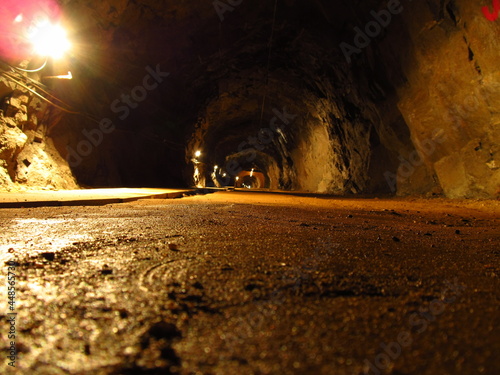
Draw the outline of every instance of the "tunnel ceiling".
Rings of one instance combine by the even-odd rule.
[[[349,1],[331,0],[225,1],[190,0],[178,2],[117,0],[112,1],[68,0],[61,4],[75,47],[71,57],[63,64],[49,67],[55,72],[72,70],[73,81],[52,83],[50,89],[74,108],[91,116],[66,115],[47,132],[57,151],[69,160],[68,147],[80,160],[69,164],[80,185],[169,186],[191,184],[195,166],[208,185],[214,165],[230,176],[255,167],[264,173],[272,188],[344,194],[355,193],[444,194],[451,197],[495,197],[500,187],[498,151],[499,93],[500,72],[498,67],[500,22],[488,21],[481,10],[487,1]],[[112,119],[115,128],[84,156],[77,150],[86,134],[105,118]],[[376,15],[390,15],[358,51],[346,58],[343,42],[355,47],[356,26],[364,31]],[[124,104],[122,94],[141,93],[147,74],[160,83],[138,103]],[[203,154],[193,162],[193,154],[199,149]],[[234,183],[220,177],[216,183]]]

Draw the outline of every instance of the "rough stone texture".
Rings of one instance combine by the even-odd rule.
[[[25,375],[190,375],[197,374],[240,375],[254,374],[283,375],[386,375],[496,375],[500,373],[498,332],[500,279],[499,251],[500,201],[405,198],[384,199],[332,198],[328,199],[248,192],[220,192],[208,195],[166,200],[156,199],[94,207],[42,207],[35,209],[1,209],[0,263],[16,261],[16,282],[19,298],[16,308],[18,359],[14,372],[6,359],[0,360],[0,373]],[[6,335],[0,336],[0,346],[6,354],[10,343]],[[8,333],[10,324],[6,318],[0,320],[0,330]],[[396,346],[402,334],[408,333],[406,345]],[[382,366],[371,371],[368,362]]]
[[[242,2],[219,17],[212,1],[198,0],[166,3],[158,0],[129,1],[65,0],[63,5],[78,47],[70,64],[75,78],[71,86],[59,88],[58,94],[98,121],[66,117],[53,135],[59,152],[65,157],[67,146],[76,149],[85,138],[83,131],[95,130],[100,119],[111,118],[117,128],[73,169],[79,182],[89,185],[170,186],[193,182],[193,152],[201,148],[207,182],[215,164],[238,170],[258,167],[275,188],[342,194],[349,193],[444,194],[449,197],[498,198],[500,179],[498,154],[500,117],[499,20],[490,23],[482,14],[481,7],[489,4],[485,0],[402,1],[403,12],[391,16],[390,22],[349,63],[339,47],[342,42],[353,44],[357,26],[362,29],[374,19],[372,13],[387,10],[387,1],[377,0],[362,2],[315,0],[279,1],[273,23],[274,1]],[[148,66],[171,74],[124,116],[111,105],[142,85]],[[295,117],[278,132],[272,129],[271,120],[284,108]]]
[[[39,121],[47,112],[47,106],[43,104],[32,94],[4,77],[0,77],[0,85],[3,95],[2,100],[4,104],[0,116],[0,189],[10,191],[25,189],[70,189],[78,187],[69,167],[54,146],[53,141],[46,134],[48,126],[57,124],[52,116],[48,121]]]
[[[432,133],[438,129],[444,132],[444,142],[434,143],[433,151],[423,156],[429,168],[434,171],[445,194],[450,197],[494,197],[500,188],[500,173],[495,167],[498,163],[498,146],[500,142],[500,100],[499,38],[500,22],[488,22],[479,10],[485,3],[478,1],[447,2],[445,8],[425,7],[412,3],[402,15],[412,47],[406,56],[400,55],[407,83],[398,87],[399,107],[411,132],[413,144],[432,141]],[[405,64],[404,59],[413,61]]]

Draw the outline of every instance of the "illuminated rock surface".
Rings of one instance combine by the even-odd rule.
[[[274,1],[245,2],[217,10],[211,1],[192,0],[180,2],[115,0],[111,1],[67,0],[63,6],[75,48],[68,64],[75,79],[55,85],[54,91],[73,106],[97,119],[110,118],[116,127],[72,168],[78,181],[84,185],[145,186],[180,186],[192,183],[193,167],[190,161],[195,150],[202,147],[207,182],[213,165],[225,166],[232,159],[234,168],[257,168],[266,174],[270,187],[342,194],[353,193],[444,194],[449,197],[496,198],[500,185],[498,152],[500,119],[499,21],[488,21],[482,12],[483,1],[415,2],[390,2],[396,12],[387,16],[387,3],[374,1],[360,5],[337,1],[279,1],[274,19]],[[52,134],[58,149],[66,158],[66,145],[75,150],[86,138],[82,131],[96,129],[98,123],[76,116],[65,116]],[[144,96],[141,91],[148,68],[170,74]],[[346,59],[340,43],[363,47]],[[357,29],[372,33],[365,48],[359,35],[355,44]],[[272,123],[277,111],[291,115]],[[241,149],[258,148],[257,154],[241,154]],[[242,143],[261,137],[253,146]],[[128,105],[121,95],[129,95]]]

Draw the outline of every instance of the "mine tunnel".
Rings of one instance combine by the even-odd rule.
[[[3,109],[1,185],[6,189],[20,187],[57,189],[99,186],[193,187],[194,153],[202,151],[199,168],[205,184],[214,186],[212,172],[217,165],[221,185],[234,185],[236,175],[257,166],[272,189],[335,194],[432,194],[455,198],[497,198],[499,186],[498,157],[498,22],[487,19],[481,10],[488,2],[442,1],[417,2],[371,1],[356,5],[348,1],[231,1],[189,1],[176,5],[159,2],[113,2],[67,1],[61,6],[47,0],[34,7],[31,1],[7,2],[2,13],[3,55],[0,88]],[[23,35],[36,28],[36,17],[43,14],[63,26],[71,48],[59,59],[39,57]]]
[[[10,332],[14,338],[0,343],[10,359],[0,364],[3,373],[76,374],[498,374],[498,267],[500,176],[500,0],[183,0],[0,0],[0,219],[2,224],[1,257],[17,321],[2,312],[2,334]]]

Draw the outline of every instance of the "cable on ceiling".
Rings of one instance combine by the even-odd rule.
[[[8,73],[3,71],[2,75],[30,92],[49,104],[67,113],[74,114],[79,114],[83,115],[82,113],[78,112],[71,111],[56,104],[52,102],[48,99],[41,95],[31,88],[19,81]]]
[[[24,71],[26,70],[19,68],[15,67],[7,63],[3,62],[0,59],[0,63],[2,63],[11,69],[13,73],[17,74],[17,79],[20,79],[24,81],[29,81],[30,84],[34,86],[40,91],[44,93],[46,95],[54,99],[58,102],[68,107],[70,107],[69,105],[44,89],[46,86],[40,82],[28,76],[22,74],[15,70],[19,70]],[[9,74],[12,72],[8,72]]]
[[[0,74],[13,82],[27,90],[43,101],[57,108],[66,113],[71,114],[79,115],[84,117],[94,122],[99,123],[96,119],[87,114],[80,112],[74,111],[57,104],[45,97],[28,86],[28,81],[39,90],[56,101],[65,106],[70,108],[70,106],[64,102],[48,92],[42,88],[42,84],[34,80],[29,77],[22,75],[18,72],[16,70],[31,72],[26,70],[19,68],[14,67],[2,61],[3,65],[5,65],[12,69],[12,72],[2,71]],[[15,77],[12,73],[15,73],[19,75],[19,77]],[[44,68],[43,67],[36,70],[38,71]],[[20,79],[24,80],[25,83],[21,82]],[[47,60],[44,65],[45,67]]]

